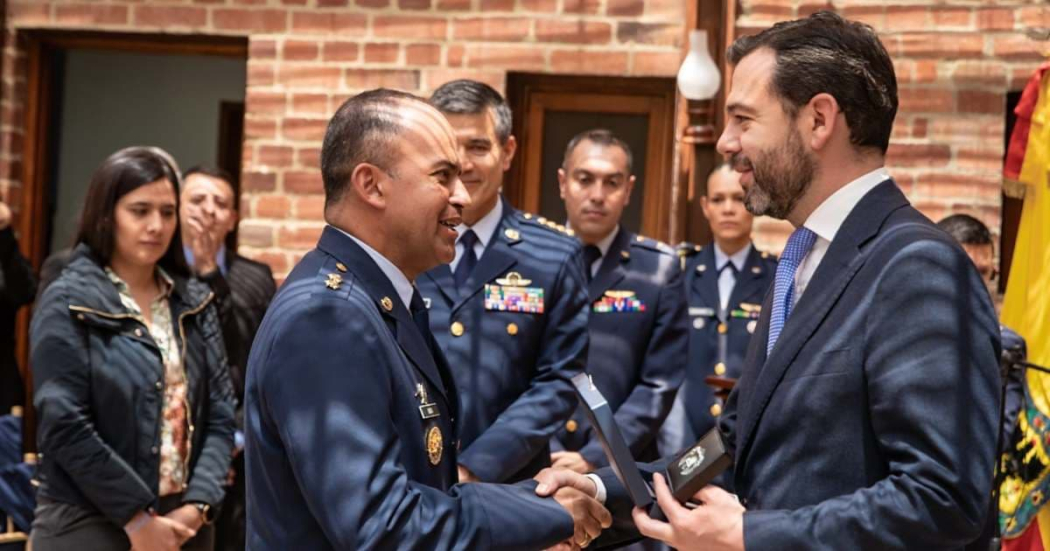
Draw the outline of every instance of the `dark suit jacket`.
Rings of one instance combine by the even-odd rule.
[[[826,549],[830,550],[959,549],[979,534],[990,502],[999,398],[999,331],[991,301],[976,270],[960,247],[912,207],[891,180],[872,189],[848,216],[788,320],[769,358],[766,351],[772,290],[768,293],[740,381],[730,397],[720,424],[733,451],[735,488],[749,510],[744,517],[744,535],[747,549]],[[607,474],[614,493],[622,491]]]
[[[614,409],[616,421],[632,453],[637,459],[650,461],[658,458],[656,435],[669,410],[683,378],[687,344],[685,299],[677,256],[669,246],[621,229],[612,242],[588,288],[590,305],[589,333],[591,342],[587,369],[596,385]],[[582,410],[578,410],[570,426],[559,431],[554,447],[579,452],[590,463],[597,466],[608,466],[608,461]],[[616,295],[633,294],[616,302]]]
[[[256,550],[311,549],[521,549],[546,547],[572,535],[571,517],[553,500],[537,498],[530,487],[480,484],[454,485],[457,479],[457,396],[448,366],[437,347],[421,333],[387,277],[360,246],[334,228],[327,227],[314,251],[309,252],[287,278],[263,320],[250,355],[246,394],[248,548]],[[441,415],[428,419],[422,418],[420,384]]]
[[[448,358],[462,400],[461,429],[462,449],[458,460],[484,482],[505,482],[529,478],[550,464],[549,440],[571,415],[577,399],[570,378],[583,371],[587,357],[587,301],[579,241],[532,215],[519,212],[504,202],[502,220],[467,282],[468,292],[458,294],[449,265],[438,266],[418,278],[418,288],[429,304],[431,330]],[[523,287],[542,293],[543,312],[498,310],[495,300],[486,305],[486,295],[505,286],[499,282],[515,272],[529,282]],[[464,332],[457,336],[451,329],[457,322]]]

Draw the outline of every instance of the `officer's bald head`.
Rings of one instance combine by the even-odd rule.
[[[350,185],[350,177],[356,167],[363,163],[369,163],[387,172],[392,172],[396,159],[395,139],[404,131],[403,109],[408,105],[417,104],[430,109],[426,101],[408,93],[387,89],[376,89],[359,94],[347,100],[337,111],[328,124],[321,151],[321,167],[326,207],[342,198]]]

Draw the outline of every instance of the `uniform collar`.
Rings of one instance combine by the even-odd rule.
[[[715,265],[716,271],[720,272],[725,267],[726,263],[731,261],[738,272],[742,271],[747,261],[748,256],[753,246],[749,243],[743,248],[732,255],[726,255],[716,242],[713,246],[714,251]]]
[[[502,218],[503,210],[502,198],[500,197],[492,209],[472,226],[461,224],[455,228],[460,237],[468,230],[472,230],[483,248],[487,248],[488,245],[496,231]]]
[[[337,227],[330,226],[351,239],[365,251],[383,273],[390,281],[403,304],[407,309],[409,307],[414,290],[413,283],[407,279],[403,272],[381,254],[361,240]]]
[[[885,168],[881,167],[858,178],[842,187],[825,200],[810,216],[804,223],[804,227],[808,228],[826,241],[831,242],[852,210],[869,191],[882,182],[891,179]]]

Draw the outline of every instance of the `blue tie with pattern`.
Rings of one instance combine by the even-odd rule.
[[[799,266],[812,247],[817,237],[815,233],[804,227],[799,227],[791,235],[781,256],[776,270],[774,295],[767,347],[767,356],[771,352],[791,312],[793,299],[795,274]]]

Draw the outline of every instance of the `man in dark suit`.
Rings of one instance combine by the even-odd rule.
[[[517,145],[511,133],[511,113],[504,99],[488,85],[474,81],[460,80],[447,83],[434,92],[430,102],[446,115],[456,133],[463,169],[461,177],[472,201],[464,210],[453,262],[428,270],[417,283],[429,310],[430,326],[449,361],[462,400],[459,466],[460,481],[508,482],[531,478],[550,462],[549,442],[555,431],[566,423],[576,402],[570,378],[583,370],[587,352],[587,301],[579,244],[558,224],[514,209],[500,195],[504,172],[509,168]]]
[[[666,422],[661,430],[661,449],[670,452],[693,444],[714,426],[724,407],[724,403],[705,382],[706,377],[739,378],[747,348],[761,312],[761,304],[776,272],[776,257],[757,249],[751,241],[753,217],[744,206],[744,191],[739,182],[739,174],[723,163],[708,177],[705,194],[700,199],[702,209],[713,233],[713,243],[706,247],[684,242],[677,247],[681,257],[691,326],[689,333],[689,351],[685,379]]]
[[[15,330],[17,314],[20,308],[33,300],[37,282],[28,260],[22,255],[12,225],[12,212],[4,200],[0,197],[0,415],[8,415],[14,406],[25,406],[25,385],[18,366],[15,351]]]
[[[458,177],[460,170],[454,135],[445,118],[420,98],[389,90],[374,90],[351,98],[336,112],[328,127],[321,151],[327,225],[316,247],[293,269],[265,316],[249,357],[246,402],[249,549],[521,549],[546,547],[563,540],[587,541],[609,522],[607,511],[580,492],[556,495],[554,500],[536,498],[527,484],[511,486],[477,483],[456,486],[459,410],[455,383],[445,359],[428,328],[426,309],[412,282],[420,273],[452,258],[462,209],[470,200]]]
[[[245,549],[245,492],[243,446],[243,408],[245,375],[248,357],[254,337],[276,289],[271,269],[265,264],[238,255],[234,229],[237,225],[239,196],[232,176],[222,169],[206,165],[197,165],[183,172],[180,193],[180,216],[185,256],[188,264],[199,278],[209,284],[215,294],[220,311],[224,341],[229,361],[231,380],[237,397],[235,452],[231,465],[232,479],[216,523],[216,548],[221,551],[236,551]]]
[[[959,245],[911,206],[882,166],[898,102],[892,62],[873,29],[827,11],[736,40],[727,57],[736,66],[727,103],[727,124],[717,146],[741,174],[749,211],[789,220],[795,228],[780,258],[773,291],[767,294],[741,378],[729,399],[719,425],[734,459],[733,482],[741,501],[715,486],[704,487],[695,497],[701,505],[687,510],[670,496],[663,476],[652,476],[658,501],[670,522],[657,521],[637,509],[632,516],[640,532],[681,549],[826,549],[831,550],[960,549],[979,535],[990,503],[999,399],[999,333],[993,308],[981,278]],[[595,480],[564,472],[541,472],[546,491],[566,481],[597,491]],[[600,477],[615,515],[626,499],[611,473]]]
[[[632,173],[632,156],[629,146],[608,130],[598,129],[579,133],[568,144],[558,176],[560,196],[564,200],[570,226],[584,245],[585,274],[588,280],[590,346],[587,371],[615,412],[615,417],[634,458],[653,461],[659,457],[655,440],[682,380],[687,344],[685,299],[677,256],[670,246],[634,233],[620,226],[621,215],[629,202],[635,179]],[[608,464],[601,445],[580,409],[553,441],[552,465],[584,473]]]

